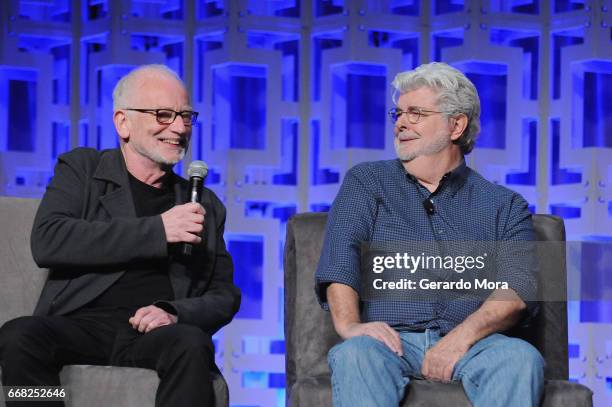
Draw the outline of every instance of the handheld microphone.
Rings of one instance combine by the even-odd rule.
[[[433,215],[435,213],[435,209],[433,200],[431,198],[427,198],[422,202],[424,207],[426,211],[429,215]]]
[[[202,194],[204,181],[208,173],[208,165],[203,161],[198,160],[191,162],[188,169],[189,181],[189,198],[188,202],[200,202]],[[189,243],[184,243],[180,253],[185,256],[190,256],[192,253],[193,245]]]

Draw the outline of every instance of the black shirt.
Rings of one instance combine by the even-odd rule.
[[[168,273],[168,261],[150,260],[144,260],[129,265],[122,277],[98,297],[85,307],[92,308],[111,308],[128,310],[133,312],[140,308],[161,300],[173,300],[174,296]],[[174,206],[175,202],[174,188],[171,181],[172,173],[168,174],[162,182],[162,188],[156,188],[140,181],[128,173],[130,185],[137,217],[154,216],[159,215]]]

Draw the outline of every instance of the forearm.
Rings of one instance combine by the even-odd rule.
[[[358,293],[349,286],[344,284],[336,283],[331,283],[327,288],[327,297],[334,327],[340,337],[346,338],[346,333],[349,327],[360,322],[359,309],[359,300]]]
[[[518,295],[512,289],[506,290],[495,290],[476,312],[472,314],[447,334],[448,337],[456,338],[458,340],[465,341],[468,346],[471,346],[479,340],[493,333],[503,331],[512,327],[520,320],[525,309],[526,305]]]

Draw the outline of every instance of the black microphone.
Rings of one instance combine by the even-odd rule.
[[[189,198],[188,202],[195,202],[200,203],[205,179],[208,173],[208,165],[203,161],[198,160],[191,162],[188,169],[189,181]],[[184,243],[180,253],[185,256],[190,256],[192,253],[193,245],[189,243]]]
[[[435,209],[433,200],[431,198],[427,198],[422,202],[424,207],[426,211],[429,215],[433,215],[435,213]]]

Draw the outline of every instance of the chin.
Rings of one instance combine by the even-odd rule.
[[[170,156],[164,156],[160,154],[155,160],[157,163],[163,166],[174,166],[184,158],[186,151],[187,150],[183,149],[178,153]]]
[[[404,162],[412,161],[416,158],[418,154],[413,153],[415,152],[405,151],[401,151],[400,149],[396,148],[396,154],[399,159]]]

